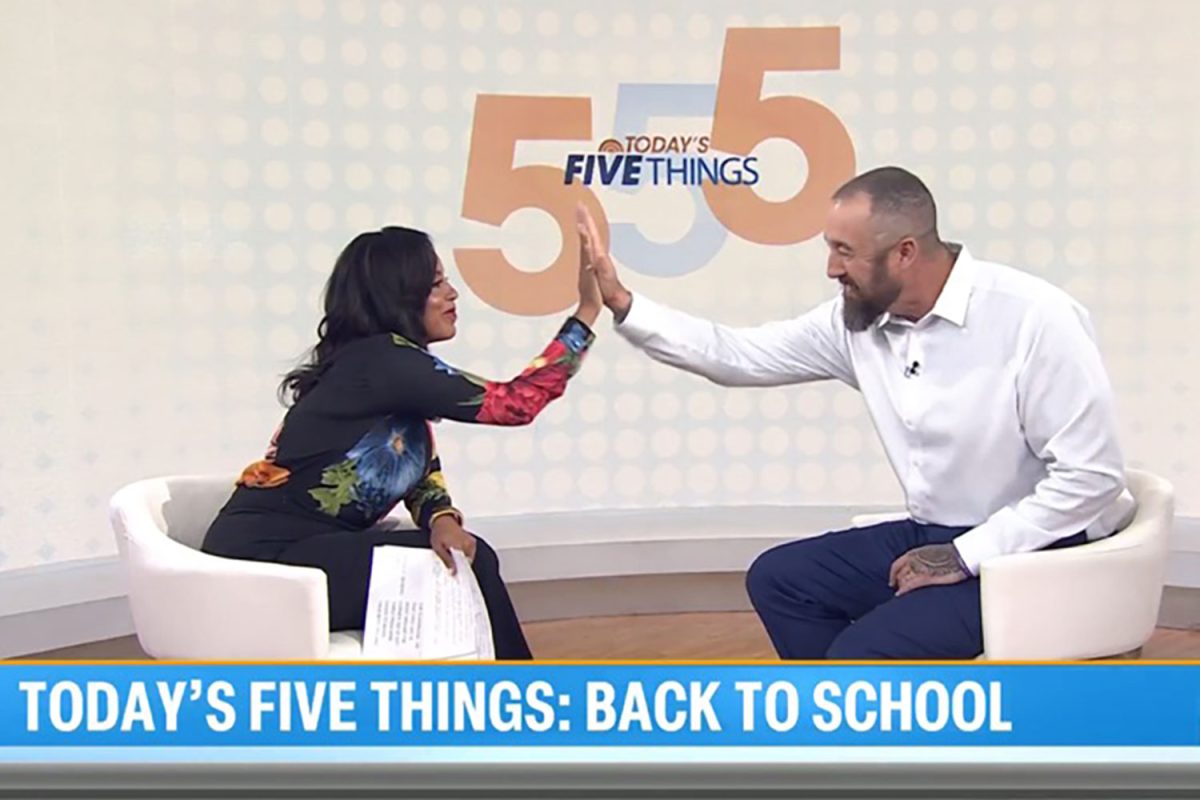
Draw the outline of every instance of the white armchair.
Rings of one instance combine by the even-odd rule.
[[[326,575],[319,569],[213,556],[199,551],[206,530],[233,490],[232,476],[191,476],[148,479],[127,485],[114,494],[110,504],[110,518],[128,581],[128,595],[140,647],[153,658],[186,660],[302,660],[361,658],[361,632],[329,632]]]
[[[980,569],[981,605],[985,660],[1081,660],[1123,655],[1144,646],[1156,627],[1165,581],[1168,544],[1174,512],[1174,489],[1166,480],[1143,470],[1127,470],[1127,484],[1138,504],[1134,519],[1123,529],[1108,538],[1073,547],[1002,556],[985,562]],[[853,517],[852,524],[859,527],[904,516],[900,514],[873,514]]]

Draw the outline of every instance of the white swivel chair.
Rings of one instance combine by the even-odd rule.
[[[1142,648],[1155,629],[1165,583],[1168,544],[1174,513],[1174,492],[1170,482],[1148,472],[1131,469],[1127,471],[1127,484],[1137,503],[1136,515],[1125,528],[1107,538],[1074,547],[1001,556],[985,562],[980,569],[981,606],[985,660],[1082,660],[1125,655]],[[900,517],[895,513],[854,516],[852,524],[859,527]]]
[[[320,569],[218,557],[199,551],[206,530],[233,490],[234,477],[224,475],[152,478],[127,485],[114,494],[110,504],[110,517],[127,577],[129,601],[140,646],[152,658],[180,660],[348,660],[362,657],[361,632],[329,632],[326,576]]]

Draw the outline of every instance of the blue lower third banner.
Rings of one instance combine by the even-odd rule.
[[[760,665],[389,664],[271,665],[39,665],[0,665],[0,747],[244,747],[767,746],[1179,747],[1200,745],[1200,667],[1189,665]]]

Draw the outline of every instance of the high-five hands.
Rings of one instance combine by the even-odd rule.
[[[632,295],[621,283],[604,243],[602,242],[595,222],[587,208],[581,202],[577,207],[577,227],[579,232],[581,252],[580,257],[581,283],[585,271],[593,276],[604,304],[610,309],[618,322],[624,319],[632,303]]]
[[[590,255],[584,237],[580,235],[580,254],[578,279],[579,305],[574,316],[590,327],[594,326],[596,320],[605,304],[594,272],[592,268]]]

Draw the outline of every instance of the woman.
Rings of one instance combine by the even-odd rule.
[[[325,290],[325,312],[310,359],[285,377],[279,393],[293,402],[263,458],[243,470],[231,497],[208,530],[202,549],[211,554],[321,568],[327,574],[331,630],[360,629],[364,621],[373,547],[380,545],[431,547],[453,571],[452,548],[470,557],[490,617],[497,660],[530,659],[531,655],[501,576],[495,551],[463,528],[463,515],[452,505],[435,448],[431,422],[440,419],[488,425],[525,425],[562,393],[594,339],[592,329],[602,304],[594,278],[581,261],[579,306],[543,352],[517,377],[505,383],[484,380],[450,366],[428,351],[428,345],[453,338],[456,331],[456,294],[427,234],[400,226],[358,235],[339,256]],[[397,530],[375,525],[402,501],[419,529]]]

